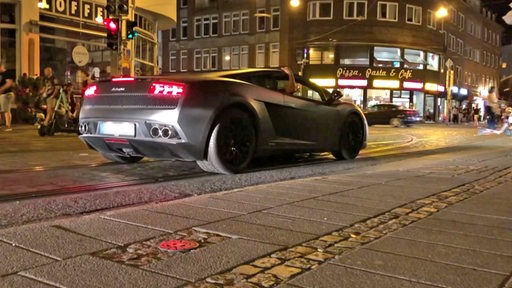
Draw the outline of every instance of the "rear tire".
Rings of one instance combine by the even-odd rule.
[[[331,152],[336,159],[341,160],[348,160],[356,158],[363,146],[364,136],[364,125],[362,119],[358,116],[354,114],[350,114],[345,120],[343,124],[341,133],[340,138],[340,147],[338,151]]]
[[[139,156],[123,156],[112,154],[105,153],[101,153],[103,157],[111,161],[124,164],[128,164],[135,163],[140,161],[145,157]]]
[[[254,122],[248,114],[238,109],[230,109],[222,113],[222,115],[216,123],[212,132],[208,143],[207,160],[197,161],[198,166],[205,171],[209,172],[227,174],[232,174],[240,172],[247,168],[253,157],[256,147],[256,134]]]

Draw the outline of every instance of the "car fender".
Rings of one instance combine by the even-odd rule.
[[[363,111],[356,105],[352,103],[340,101],[337,104],[337,108],[340,113],[341,120],[340,123],[340,131],[343,124],[343,120],[346,119],[349,114],[355,114],[359,116],[363,122],[364,132],[363,147],[361,148],[366,148],[368,139],[369,128],[368,127],[368,123],[365,116],[364,115]]]

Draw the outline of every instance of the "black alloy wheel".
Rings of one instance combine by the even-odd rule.
[[[214,129],[211,135],[208,147],[207,161],[209,165],[202,165],[201,161],[198,162],[199,166],[204,170],[217,173],[230,174],[241,172],[248,166],[252,159],[256,148],[256,133],[253,120],[248,114],[238,109],[230,109],[223,112]]]
[[[355,114],[348,115],[343,124],[340,138],[340,146],[339,150],[332,153],[335,158],[339,160],[348,160],[356,158],[363,146],[364,134],[364,127],[363,122],[361,118]]]

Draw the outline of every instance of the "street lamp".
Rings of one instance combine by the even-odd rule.
[[[448,112],[451,108],[452,104],[452,87],[454,83],[454,79],[453,62],[450,58],[447,58],[445,62],[446,70],[446,91],[447,101],[446,106],[447,104],[447,109],[445,109],[445,115],[449,118],[450,116]],[[435,13],[435,17],[442,20],[442,26],[443,26],[441,30],[444,31],[444,19],[449,15],[448,10],[444,7],[440,7]],[[443,44],[445,57],[447,53],[445,38],[443,38]],[[448,118],[448,123],[450,120]]]
[[[289,2],[291,7],[296,7],[300,6],[300,0],[290,0],[290,2]]]

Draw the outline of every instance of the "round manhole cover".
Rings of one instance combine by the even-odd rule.
[[[179,240],[173,239],[175,240],[171,240],[165,241],[160,243],[159,248],[163,250],[170,250],[175,251],[188,250],[193,249],[199,246],[199,243],[196,242],[191,240],[177,239]]]

